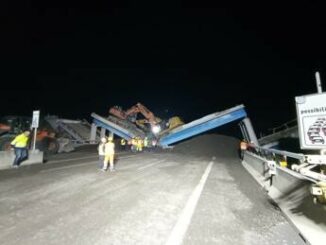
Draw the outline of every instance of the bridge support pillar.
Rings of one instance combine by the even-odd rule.
[[[100,132],[100,136],[101,138],[106,137],[106,129],[102,127]]]
[[[259,146],[259,144],[255,133],[251,122],[249,118],[247,117],[243,119],[242,122],[244,126],[245,127],[242,127],[240,126],[242,130],[242,131],[246,131],[247,132],[243,135],[245,135],[249,137],[250,142],[254,143],[257,146]]]
[[[90,138],[90,142],[95,143],[96,143],[96,135],[98,126],[97,128],[96,124],[92,123],[91,126]]]

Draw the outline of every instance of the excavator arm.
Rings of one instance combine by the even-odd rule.
[[[161,119],[160,119],[156,117],[155,116],[149,109],[140,103],[136,103],[138,104],[136,105],[139,111],[148,121],[151,125],[158,125],[156,124],[160,123]]]
[[[139,126],[140,126],[138,123],[142,124],[144,127],[144,123],[148,123],[151,125],[153,133],[155,131],[160,131],[159,124],[162,120],[154,115],[147,107],[140,103],[138,103],[125,111],[123,111],[121,107],[117,106],[111,107],[109,111],[109,113],[119,118],[124,120],[128,119],[133,122],[134,122]],[[137,123],[137,113],[141,113],[144,117],[146,119],[143,119]]]
[[[125,111],[123,111],[121,107],[117,106],[115,106],[110,108],[109,113],[121,119],[126,119],[129,117],[133,117],[139,113],[141,113],[144,117],[151,125],[155,125],[161,122],[161,119],[157,118],[149,109],[142,104],[140,103],[138,103]]]
[[[109,113],[121,119],[127,119],[127,116],[125,111],[123,111],[121,107],[117,106],[114,106],[109,109]]]

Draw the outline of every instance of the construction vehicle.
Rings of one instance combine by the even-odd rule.
[[[0,119],[0,151],[10,150],[11,146],[10,144],[14,137],[26,130],[31,130],[31,123],[32,117],[16,116],[5,116]],[[36,140],[36,148],[47,153],[57,153],[59,146],[58,140],[57,140],[55,131],[51,127],[51,126],[44,121],[41,120],[40,125],[37,131]]]
[[[164,120],[154,115],[154,113],[150,111],[147,107],[140,103],[138,103],[124,112],[120,106],[115,106],[110,108],[109,113],[122,120],[127,120],[137,125],[141,129],[146,132],[145,133],[147,137],[148,135],[150,139],[154,137],[157,138],[167,133],[173,129],[178,127],[184,124],[181,118],[177,116],[172,117],[168,120]],[[138,112],[142,114],[144,118],[142,119],[137,119]]]
[[[153,124],[157,124],[162,120],[159,118],[154,116],[154,114],[146,107],[142,104],[141,103],[137,103],[137,104],[129,108],[128,110],[124,111],[123,110],[120,106],[114,106],[109,109],[109,113],[121,119],[127,119],[133,122],[135,122],[137,118],[137,114],[140,113],[144,116],[144,118],[148,120],[149,123]]]
[[[156,135],[160,132],[162,127],[164,123],[161,119],[155,116],[147,107],[140,103],[138,103],[125,111],[123,111],[121,107],[117,106],[114,106],[109,109],[109,113],[120,119],[124,120],[128,120],[134,123],[144,130],[146,131],[150,128],[151,132],[155,135]],[[141,119],[137,120],[137,116],[139,112],[140,113],[144,116],[144,119]]]
[[[159,134],[160,137],[162,137],[162,136],[167,134],[168,133],[172,130],[180,126],[184,125],[184,124],[183,120],[179,117],[177,116],[173,116],[175,117],[171,117],[165,125],[165,127]]]

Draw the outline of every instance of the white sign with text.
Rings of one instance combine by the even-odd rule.
[[[32,126],[30,127],[34,128],[38,128],[39,124],[40,111],[33,111]]]
[[[326,148],[326,93],[321,93],[319,94],[315,94],[295,97],[298,123],[299,135],[301,149],[322,149]]]

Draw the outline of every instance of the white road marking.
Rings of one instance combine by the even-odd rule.
[[[187,203],[180,216],[170,235],[168,241],[167,239],[166,245],[181,245],[183,241],[185,235],[187,231],[191,221],[194,212],[201,194],[204,186],[211,170],[213,165],[213,164],[212,160],[207,167],[200,181],[195,188],[187,202]]]

